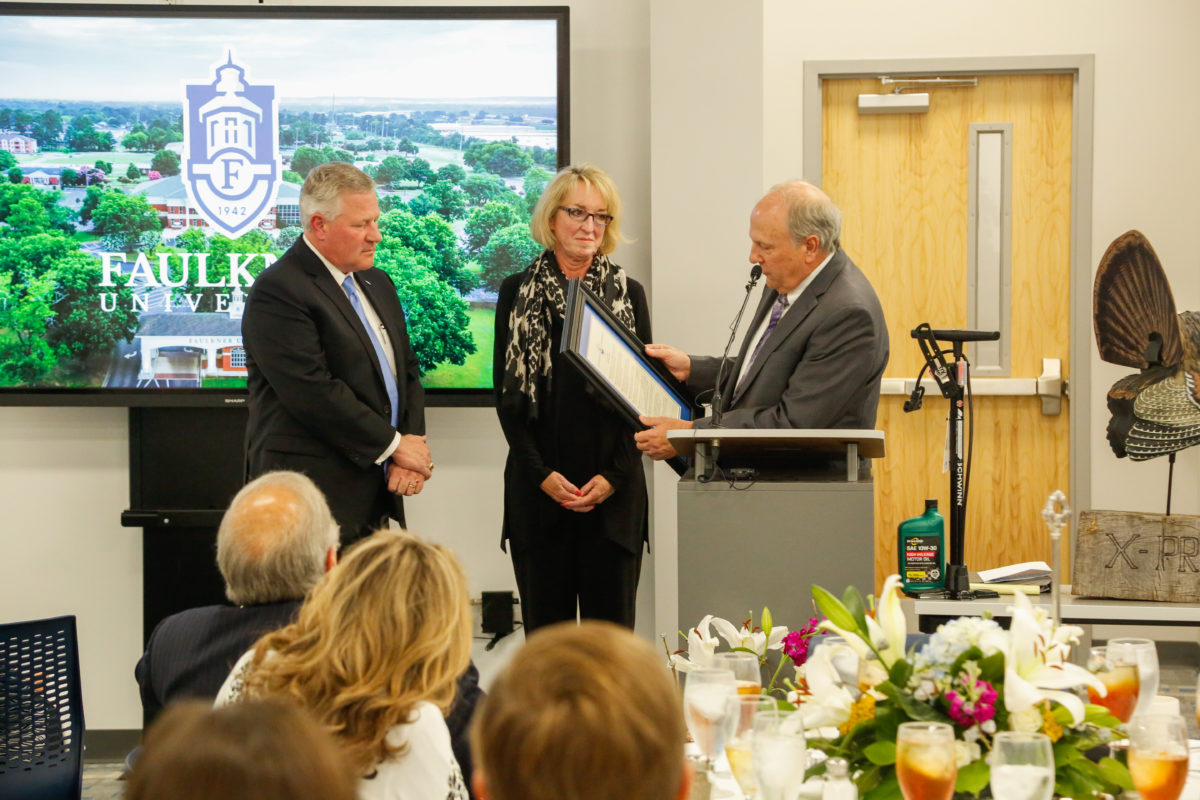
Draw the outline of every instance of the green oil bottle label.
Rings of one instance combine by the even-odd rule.
[[[937,535],[905,537],[903,547],[904,580],[909,583],[933,583],[939,581],[942,573],[940,547],[941,537]]]

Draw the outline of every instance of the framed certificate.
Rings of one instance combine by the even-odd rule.
[[[684,388],[659,361],[646,355],[643,343],[612,314],[607,304],[585,287],[578,278],[568,282],[561,351],[583,374],[596,390],[606,397],[637,431],[645,428],[638,419],[639,415],[672,417],[683,420],[693,420],[696,410]]]

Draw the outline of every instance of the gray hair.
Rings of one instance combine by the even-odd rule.
[[[324,574],[326,553],[338,543],[338,527],[320,489],[306,476],[298,472],[278,471],[267,473],[246,484],[234,497],[220,524],[217,539],[217,563],[226,585],[226,597],[239,606],[302,599]]]
[[[769,193],[779,193],[787,203],[789,236],[794,244],[798,245],[811,235],[817,236],[821,250],[830,254],[841,247],[840,238],[842,215],[840,210],[828,195],[815,185],[805,181],[793,181],[773,186]]]
[[[337,217],[341,212],[341,200],[343,195],[349,193],[375,193],[375,181],[364,172],[351,164],[340,162],[329,162],[318,166],[309,173],[302,187],[299,202],[302,225],[305,232],[311,231],[311,217],[319,212],[322,216],[332,219]]]

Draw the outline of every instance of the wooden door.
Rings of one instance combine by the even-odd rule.
[[[822,185],[844,211],[843,247],[870,278],[881,299],[889,325],[891,356],[885,378],[914,379],[924,361],[909,331],[924,321],[936,328],[967,328],[968,200],[969,129],[972,123],[1011,123],[1011,376],[1038,377],[1044,357],[1062,359],[1063,377],[1069,377],[1069,337],[1070,209],[1073,76],[1066,74],[980,75],[978,87],[932,89],[928,114],[858,115],[857,94],[881,92],[877,78],[822,81]],[[1030,560],[1050,560],[1049,536],[1039,514],[1050,491],[1069,488],[1069,411],[1065,397],[1059,416],[1043,416],[1039,397],[974,396],[974,464],[969,485],[965,559],[972,571]],[[881,397],[877,426],[886,432],[888,457],[875,466],[875,573],[877,585],[896,569],[896,529],[902,520],[922,513],[925,498],[937,498],[945,516],[949,505],[949,474],[942,472],[948,401],[930,391],[921,410],[905,414],[902,395]],[[1064,539],[1064,571],[1069,550]]]

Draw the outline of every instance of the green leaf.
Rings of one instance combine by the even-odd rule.
[[[955,791],[976,795],[990,782],[990,771],[985,759],[981,758],[963,767],[959,768],[955,784]]]
[[[1053,707],[1052,714],[1053,719],[1060,725],[1067,727],[1072,726],[1074,718],[1068,709],[1060,704],[1055,703]]]
[[[980,673],[980,677],[999,689],[1003,686],[1005,667],[1005,658],[1003,652],[998,652],[979,660]]]
[[[832,623],[845,631],[862,634],[855,618],[842,602],[824,588],[814,584],[811,588],[812,595],[820,612]]]
[[[890,741],[877,741],[863,748],[863,753],[871,763],[882,766],[894,764],[896,760],[896,746],[894,742]]]
[[[844,591],[842,600],[845,606],[855,619],[859,630],[865,634],[868,630],[866,619],[865,608],[862,596],[857,587],[853,586],[848,586]]]
[[[860,793],[869,791],[877,786],[881,783],[883,771],[879,766],[874,765],[870,765],[861,771],[857,778],[854,782],[858,788]]]
[[[1121,724],[1121,721],[1116,717],[1105,707],[1097,704],[1085,704],[1085,722],[1108,728],[1114,728]]]
[[[923,721],[949,721],[947,717],[933,707],[915,699],[906,692],[899,692],[888,681],[880,684],[875,688],[883,693],[896,703],[897,707],[912,720]]]
[[[889,770],[882,777],[878,784],[864,791],[860,785],[859,789],[862,794],[863,800],[900,800],[902,796],[894,770]]]
[[[876,734],[878,739],[883,740],[895,741],[898,733],[899,724],[909,720],[899,710],[890,704],[877,704],[875,714]]]
[[[889,672],[889,681],[896,686],[905,686],[912,674],[913,668],[911,664],[905,659],[897,659],[893,664]]]
[[[1110,757],[1103,757],[1097,764],[1098,769],[1105,780],[1127,791],[1132,791],[1133,787],[1129,772],[1126,766],[1115,759]]]
[[[1086,760],[1083,753],[1076,748],[1073,744],[1067,741],[1061,739],[1057,742],[1053,744],[1053,750],[1055,764],[1061,766],[1071,764],[1082,759]]]
[[[773,626],[773,619],[768,607],[764,607],[761,616],[761,627],[768,640]]]

